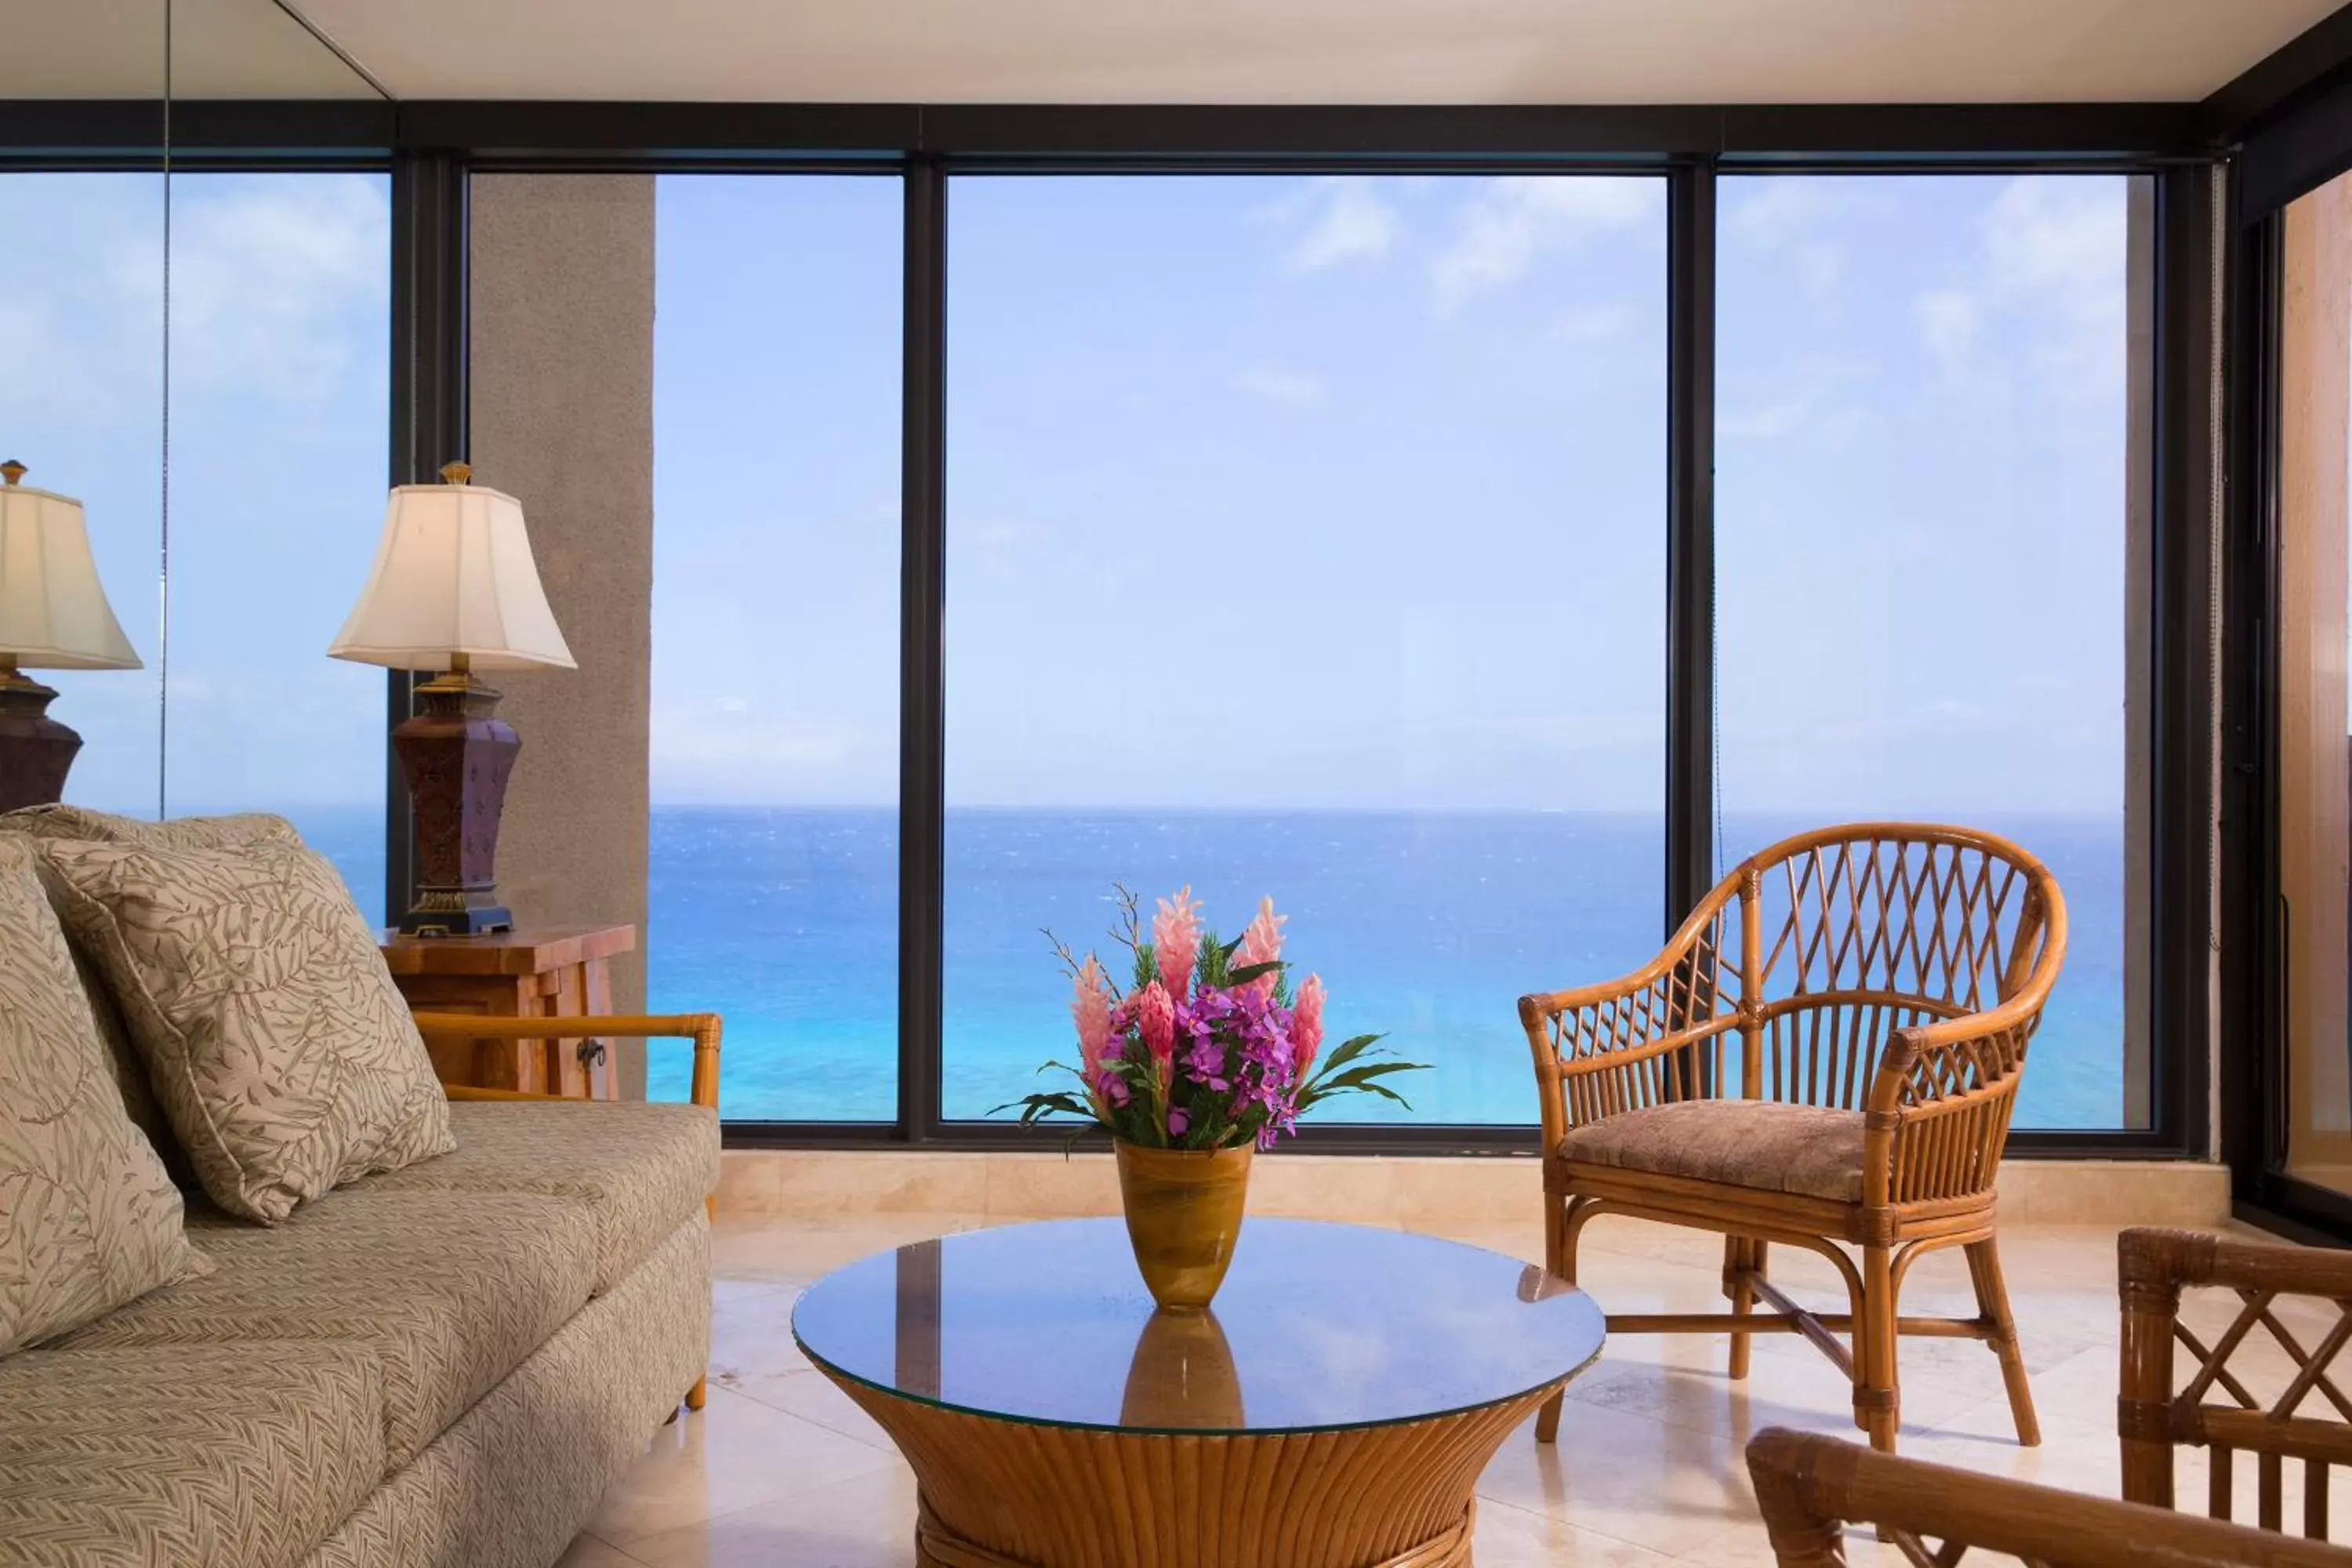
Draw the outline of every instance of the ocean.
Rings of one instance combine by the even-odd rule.
[[[1119,968],[1110,884],[1122,880],[1148,900],[1190,882],[1216,931],[1234,935],[1266,893],[1289,915],[1286,957],[1325,977],[1330,1038],[1382,1031],[1387,1047],[1432,1068],[1399,1080],[1412,1110],[1364,1100],[1345,1108],[1348,1120],[1444,1123],[1531,1123],[1535,1093],[1517,996],[1612,977],[1654,955],[1662,936],[1663,827],[1658,817],[1581,813],[951,809],[946,831],[943,1092],[950,1119],[979,1118],[1036,1086],[1039,1063],[1073,1058],[1066,987],[1041,927]],[[727,1019],[720,1105],[730,1120],[891,1120],[896,1106],[896,814],[866,808],[656,806],[651,824],[648,1005],[655,1011],[717,1010]],[[2123,1124],[2123,847],[2119,817],[2048,816],[1985,822],[2045,858],[2066,891],[2073,927],[2068,964],[2032,1052],[2016,1125],[2109,1129]],[[381,823],[366,811],[294,812],[298,826],[343,868],[364,909],[382,908]],[[1797,817],[1726,817],[1728,860],[1809,824]],[[656,1052],[648,1083],[656,1097],[683,1098],[683,1055]]]

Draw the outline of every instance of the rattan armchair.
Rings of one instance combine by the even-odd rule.
[[[2272,1244],[2248,1244],[2183,1231],[2137,1227],[2117,1238],[2121,1329],[2118,1417],[2125,1497],[2151,1506],[2174,1507],[2176,1450],[2186,1446],[2207,1450],[2207,1510],[2225,1521],[2234,1512],[2233,1454],[2249,1453],[2254,1458],[2256,1521],[2266,1531],[2284,1528],[2287,1465],[2300,1468],[2302,1533],[2325,1540],[2329,1534],[2331,1466],[2352,1466],[2352,1401],[2330,1373],[2352,1332],[2352,1252]],[[2183,1291],[2207,1289],[2228,1298],[2229,1319],[2209,1321],[2210,1343],[2183,1321]]]
[[[2040,1437],[1994,1243],[1995,1183],[2029,1042],[2063,958],[2067,926],[2063,894],[2044,866],[2013,844],[1990,834],[1949,826],[1871,823],[1790,837],[1742,863],[1705,899],[1654,960],[1630,976],[1599,985],[1519,999],[1542,1107],[1548,1268],[1572,1284],[1581,1228],[1602,1213],[1633,1215],[1723,1234],[1727,1314],[1611,1314],[1611,1332],[1730,1332],[1730,1375],[1747,1375],[1750,1332],[1801,1333],[1850,1377],[1855,1421],[1878,1449],[1892,1450],[1899,1426],[1897,1334],[1974,1337],[1996,1351],[2021,1443]],[[1969,1319],[1901,1317],[1896,1307],[1905,1273],[1925,1250],[1965,1247],[1979,1313]],[[1768,1279],[1767,1250],[1779,1242],[1829,1257],[1849,1292],[1849,1313],[1807,1312]],[[1557,1436],[1558,1397],[1538,1417],[1538,1440]]]
[[[2145,1506],[1878,1454],[1827,1436],[1769,1428],[1747,1446],[1748,1465],[1779,1568],[1844,1568],[1847,1525],[1874,1524],[1897,1560],[1924,1568],[1953,1568],[1998,1557],[2058,1568],[2352,1568],[2352,1551]]]

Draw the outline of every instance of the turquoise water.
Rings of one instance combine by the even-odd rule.
[[[1568,813],[951,811],[946,827],[944,1100],[950,1118],[978,1117],[1031,1088],[1040,1061],[1070,1054],[1066,988],[1039,927],[1108,954],[1112,879],[1155,896],[1188,880],[1230,935],[1267,892],[1291,915],[1288,956],[1326,978],[1333,1037],[1384,1030],[1398,1051],[1433,1067],[1405,1084],[1417,1121],[1530,1122],[1532,1074],[1513,1005],[1520,994],[1605,979],[1653,956],[1661,938],[1662,829],[1658,818]],[[721,1106],[731,1120],[891,1120],[896,1109],[897,864],[896,814],[879,809],[667,807],[652,814],[648,1000],[653,1011],[718,1010],[727,1019]],[[2021,1127],[2117,1127],[2122,1118],[2123,911],[2120,822],[2114,818],[2048,816],[1989,821],[2048,860],[2066,890],[2074,929],[2069,963],[2033,1050],[2017,1119]],[[372,812],[293,811],[298,826],[342,868],[364,910],[382,908],[381,824]],[[1793,818],[1733,817],[1725,822],[1725,852],[1733,858],[1807,824]],[[656,1097],[684,1096],[684,1058],[662,1053],[650,1074]],[[1404,1117],[1385,1104],[1363,1107],[1368,1121]]]

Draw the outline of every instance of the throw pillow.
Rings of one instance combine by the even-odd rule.
[[[125,843],[178,848],[236,848],[261,842],[301,843],[294,826],[280,816],[258,813],[186,817],[156,821],[106,813],[58,802],[0,814],[0,834],[19,834],[39,839]]]
[[[257,842],[300,843],[298,833],[285,818],[268,814],[244,814],[156,821],[110,814],[59,802],[0,814],[0,835],[27,838],[127,843],[196,848],[233,848]],[[148,1079],[145,1063],[131,1043],[118,1002],[95,968],[91,955],[68,935],[77,970],[112,1062],[116,1079],[132,1122],[149,1139],[175,1183],[185,1188],[197,1184],[173,1138]]]
[[[446,1099],[407,1007],[385,967],[373,935],[331,863],[302,846],[266,840],[231,850],[49,840],[42,847],[47,876],[62,902],[68,930],[95,957],[117,997],[170,1122],[205,1191],[223,1209],[269,1224],[342,1182],[403,1166],[454,1149]]]
[[[62,931],[37,874],[31,847],[0,840],[0,1354],[39,1342],[84,1323],[184,1275],[210,1273],[210,1266],[184,1238],[182,1199],[152,1148],[126,1115]]]

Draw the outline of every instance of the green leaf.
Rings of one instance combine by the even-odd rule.
[[[1277,973],[1286,967],[1282,961],[1271,961],[1265,963],[1245,965],[1229,971],[1225,977],[1225,984],[1231,986],[1244,985],[1266,974]]]
[[[1226,974],[1227,961],[1234,950],[1234,944],[1219,945],[1213,931],[1204,931],[1196,962],[1198,982],[1202,987],[1222,988],[1229,983]]]

